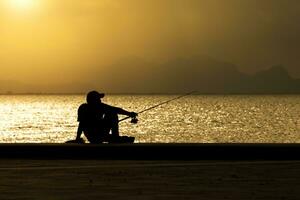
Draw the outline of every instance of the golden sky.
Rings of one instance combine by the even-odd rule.
[[[96,70],[105,74],[111,65],[127,57],[137,57],[148,61],[160,63],[180,57],[195,55],[206,55],[219,60],[236,64],[241,71],[252,72],[278,64],[282,64],[287,67],[292,75],[300,77],[298,53],[300,49],[300,30],[299,21],[300,1],[295,0],[156,0],[0,0],[0,80],[14,80],[31,84],[38,81],[42,84],[51,83],[89,82],[89,75]]]

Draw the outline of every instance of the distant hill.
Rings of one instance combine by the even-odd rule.
[[[204,56],[189,58],[180,58],[161,64],[148,63],[143,60],[136,58],[127,59],[109,67],[109,69],[104,76],[96,72],[97,76],[95,84],[101,86],[102,90],[120,93],[183,93],[189,91],[196,90],[200,93],[211,94],[287,94],[300,93],[300,80],[292,78],[284,67],[280,66],[275,66],[263,71],[260,71],[255,74],[251,75],[240,72],[234,64],[223,62]]]
[[[16,81],[8,80],[0,80],[0,93],[9,94],[14,93],[27,92],[27,89],[31,88],[30,85],[28,85],[24,83]]]
[[[289,94],[296,93],[300,93],[300,80],[298,79],[293,79],[288,73],[286,69],[282,66],[274,66],[269,69],[262,71],[258,72],[254,75],[250,77],[248,82],[243,84],[246,86],[244,89],[247,93],[285,93]]]
[[[30,85],[13,81],[0,81],[0,93],[12,92],[21,93],[27,92],[32,93],[36,92],[41,93],[84,93],[92,89],[96,89],[110,93],[184,93],[189,91],[196,90],[204,94],[300,94],[300,80],[291,77],[283,66],[275,66],[252,75],[247,74],[240,72],[234,64],[223,62],[204,56],[198,56],[190,58],[180,58],[160,64],[148,62],[139,58],[128,58],[120,60],[113,65],[107,67],[103,66],[92,72],[88,80],[82,80],[82,82],[75,81],[72,83],[62,84],[50,83],[46,85]]]
[[[0,79],[0,94],[18,94],[22,93],[29,94],[34,94],[55,93],[84,93],[92,88],[96,87],[90,84],[80,82],[76,82],[63,84],[52,83],[46,84],[42,84],[38,83],[34,84],[29,84],[21,82],[15,81],[1,81]]]

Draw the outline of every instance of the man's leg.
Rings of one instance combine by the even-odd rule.
[[[105,114],[104,119],[106,129],[108,129],[107,133],[108,131],[108,134],[111,129],[111,135],[115,137],[115,136],[119,136],[119,123],[118,114],[114,113],[108,113],[110,114]]]
[[[119,135],[119,122],[118,115],[113,113],[110,114],[105,116],[104,119],[106,125],[107,123],[108,131],[106,131],[108,137],[107,140],[110,143],[133,143],[135,138],[133,137],[122,136],[121,138]],[[111,129],[111,134],[109,134],[109,132]]]
[[[103,135],[99,129],[94,127],[90,128],[89,129],[84,131],[84,134],[90,143],[95,144],[103,143],[105,140],[105,139]]]

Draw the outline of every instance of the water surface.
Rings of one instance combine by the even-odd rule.
[[[126,121],[120,123],[120,132],[124,135],[135,136],[138,142],[181,142],[204,143],[253,142],[266,143],[296,143],[300,142],[300,119],[299,115],[300,111],[300,96],[296,95],[266,96],[248,95],[229,95],[225,96],[213,95],[187,96],[186,97],[144,113],[139,116],[139,122],[136,126]],[[60,143],[70,139],[74,139],[76,135],[77,125],[77,110],[79,105],[85,101],[85,95],[2,95],[0,98],[0,142],[9,143],[33,142],[34,143]],[[170,95],[109,95],[103,100],[107,103],[124,108],[131,111],[140,111],[164,101],[177,97]]]

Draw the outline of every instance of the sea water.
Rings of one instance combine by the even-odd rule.
[[[280,95],[276,96],[268,95],[264,96],[256,95],[194,95],[185,97],[140,114],[138,124],[131,124],[129,119],[120,123],[120,134],[136,137],[136,142],[145,143],[258,143],[300,143],[300,95]],[[78,124],[77,119],[77,109],[85,100],[85,95],[1,95],[0,100],[0,143],[62,143],[71,139],[75,139]],[[106,103],[132,111],[138,112],[160,103],[176,97],[176,95],[108,95],[102,100]],[[120,119],[125,116],[120,115]]]

